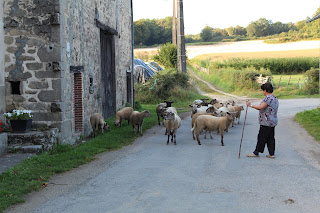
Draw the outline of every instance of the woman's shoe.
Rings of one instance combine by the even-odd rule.
[[[250,153],[245,156],[250,157],[258,157],[260,156],[253,153]]]

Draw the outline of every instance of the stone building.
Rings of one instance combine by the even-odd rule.
[[[61,143],[72,143],[82,135],[87,136],[91,133],[90,115],[96,112],[102,113],[105,118],[112,117],[116,111],[127,103],[133,105],[133,88],[132,75],[133,61],[132,0],[0,0],[0,13],[0,19],[0,113],[14,109],[27,109],[33,111],[33,126],[41,126],[56,127],[61,131]]]

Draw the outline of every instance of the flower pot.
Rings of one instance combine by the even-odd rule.
[[[29,132],[31,127],[32,121],[32,119],[28,119],[30,120],[10,120],[10,123],[14,133],[25,133]]]

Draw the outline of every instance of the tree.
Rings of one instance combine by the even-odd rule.
[[[260,18],[260,19],[254,22],[252,22],[248,25],[246,29],[247,29],[247,34],[249,37],[253,37],[254,36],[259,37],[266,36],[271,34],[271,29],[272,21],[268,20],[264,18]]]
[[[236,32],[235,28],[231,27],[227,28],[226,29],[226,30],[229,36],[233,36],[237,33]]]
[[[213,36],[212,30],[213,32],[213,30],[214,29],[208,26],[207,26],[203,29],[202,30],[200,34],[200,36],[202,40],[203,41],[207,42],[212,40]]]

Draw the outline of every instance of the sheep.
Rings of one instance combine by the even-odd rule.
[[[196,104],[194,105],[203,106],[208,106],[208,104],[211,104],[212,105],[216,103],[217,101],[216,99],[212,99],[209,103],[207,101],[210,99],[202,99],[198,100],[194,100],[192,104],[190,105]]]
[[[224,106],[225,105],[221,102],[218,102],[213,105],[218,109]]]
[[[116,118],[114,122],[115,126],[117,127],[122,126],[122,122],[125,120],[129,121],[128,122],[128,126],[130,122],[130,118],[132,111],[133,113],[133,108],[131,107],[124,107],[123,109],[119,110],[116,114]]]
[[[110,130],[110,126],[106,123],[102,115],[98,113],[93,113],[95,114],[91,115],[90,120],[91,126],[93,130],[93,136],[94,138],[96,134],[96,130],[101,129],[102,134],[103,136],[103,131],[104,129],[108,131]]]
[[[223,140],[223,136],[224,132],[229,126],[232,121],[232,116],[228,111],[225,117],[216,117],[209,115],[203,115],[199,116],[196,120],[193,129],[192,127],[192,131],[195,131],[198,144],[199,145],[201,145],[199,137],[200,133],[204,130],[213,131],[219,131],[219,132],[221,136],[221,145],[224,146]]]
[[[156,109],[156,111],[158,119],[158,123],[160,126],[160,117],[162,117],[162,123],[163,121],[163,114],[166,109],[167,104],[165,103],[162,103],[158,104],[158,105]]]
[[[240,123],[239,120],[240,121],[241,111],[245,109],[244,108],[243,106],[236,106],[238,105],[232,106],[228,105],[228,109],[231,111],[235,112],[236,113],[235,115],[235,119],[236,119],[238,120],[238,124]]]
[[[197,118],[201,115],[206,115],[217,116],[217,113],[215,112],[211,113],[197,113],[193,115],[191,125],[193,129],[194,125],[194,124]],[[192,131],[192,135],[194,140],[195,140],[194,131]],[[204,139],[206,139],[206,130],[205,133]],[[212,140],[212,136],[210,131],[210,136]]]
[[[191,117],[192,118],[194,114],[199,113],[210,113],[214,112],[218,110],[215,106],[209,104],[208,106],[200,106],[200,107],[194,104],[193,105],[189,105],[191,108],[192,106]]]
[[[190,105],[195,105],[200,106],[202,104],[202,100],[194,100],[192,104]]]
[[[133,128],[133,132],[135,135],[137,134],[135,130],[137,126],[138,128],[138,133],[140,130],[140,134],[142,137],[142,128],[144,117],[151,117],[151,113],[147,110],[141,112],[135,111],[133,111],[130,117],[130,123],[131,123]]]
[[[220,102],[216,99],[212,99],[209,103],[209,104],[213,105],[217,103],[218,103]]]
[[[176,112],[175,108],[173,107],[169,107],[164,113],[164,125],[166,128],[166,133],[168,133],[167,146],[169,143],[170,134],[172,136],[171,141],[172,143],[174,137],[174,145],[176,145],[176,134],[177,130],[181,125],[181,119]]]
[[[226,113],[229,112],[229,109],[225,106],[221,107],[217,110],[217,113],[221,116],[226,116]]]

